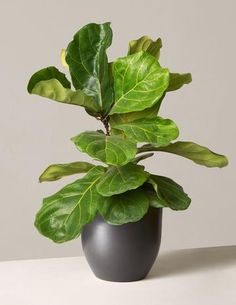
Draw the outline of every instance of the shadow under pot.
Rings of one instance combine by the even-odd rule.
[[[115,225],[107,224],[99,214],[93,222],[85,226],[81,235],[83,249],[87,260],[93,272],[98,278],[109,281],[120,282],[126,282],[137,281],[145,278],[149,272],[158,254],[161,240],[162,218],[162,208],[150,208],[146,215],[142,219],[137,222],[124,224],[125,225]]]

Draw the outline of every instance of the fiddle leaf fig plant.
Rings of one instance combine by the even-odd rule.
[[[28,92],[59,102],[83,107],[89,115],[100,121],[105,130],[85,131],[72,137],[72,141],[77,149],[102,164],[98,165],[77,160],[68,164],[52,164],[40,175],[39,182],[55,181],[69,175],[84,174],[84,176],[67,185],[56,193],[44,199],[43,204],[36,216],[35,225],[40,233],[58,243],[66,242],[78,237],[86,224],[91,223],[98,213],[110,224],[119,225],[140,220],[147,212],[149,207],[160,208],[168,207],[174,210],[185,210],[190,204],[191,200],[180,185],[169,178],[147,172],[144,167],[138,164],[142,160],[153,156],[154,152],[160,153],[165,152],[175,154],[189,159],[198,164],[209,167],[225,167],[228,163],[227,158],[193,142],[175,141],[179,135],[179,130],[175,122],[159,115],[160,106],[168,92],[174,91],[191,82],[191,73],[173,73],[160,65],[160,50],[162,46],[162,42],[160,38],[154,41],[150,37],[146,36],[130,41],[127,55],[109,63],[106,52],[112,41],[112,31],[109,23],[99,24],[92,23],[85,26],[76,33],[66,49],[62,51],[61,57],[64,73],[52,66],[44,68],[33,74],[28,83]],[[70,81],[66,75],[70,75]]]

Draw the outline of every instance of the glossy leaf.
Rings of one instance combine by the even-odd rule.
[[[80,90],[74,91],[70,89],[70,82],[66,78],[64,74],[60,72],[54,67],[48,67],[37,72],[32,76],[30,80],[28,85],[28,89],[29,93],[34,94],[54,100],[62,103],[71,104],[84,107],[92,112],[97,112],[98,108],[92,97],[86,95]]]
[[[91,131],[86,131],[71,139],[79,150],[86,153],[93,158],[97,159],[105,163],[112,165],[123,165],[127,163],[132,160],[135,156],[137,151],[136,144],[128,139],[123,139],[118,136],[107,136],[99,132]]]
[[[32,75],[28,83],[27,89],[29,93],[33,93],[32,91],[37,84],[42,81],[47,81],[52,79],[56,79],[62,86],[62,87],[70,89],[71,87],[71,85],[69,81],[66,77],[65,74],[60,72],[56,67],[52,66],[49,67],[45,68],[44,68],[38,71]]]
[[[93,98],[89,96],[87,96],[80,90],[73,91],[69,89],[64,88],[59,81],[55,79],[53,79],[46,81],[42,81],[36,84],[31,93],[57,101],[62,103],[71,104],[84,107],[86,109],[91,111],[91,113],[98,112],[98,110],[97,106],[94,102]]]
[[[142,185],[149,177],[149,173],[145,172],[144,167],[131,163],[129,163],[121,167],[115,166],[111,166],[101,178],[97,186],[97,191],[103,196],[111,196],[117,194],[123,193],[129,190],[135,189]]]
[[[152,107],[160,99],[167,88],[169,83],[169,74],[168,69],[161,68],[155,58],[147,53],[143,52],[141,52],[125,57],[116,60],[113,64],[114,87],[115,95],[115,102],[110,114],[119,113],[125,113],[144,110],[144,109]]]
[[[136,40],[133,40],[129,42],[129,49],[128,53],[129,55],[132,54],[137,53],[141,51],[145,51],[153,56],[158,60],[160,56],[160,50],[162,46],[162,42],[160,38],[159,38],[155,41],[154,41],[148,36],[142,36],[142,37]]]
[[[218,154],[201,145],[191,142],[185,142],[177,141],[179,142],[172,143],[165,147],[161,147],[157,148],[153,146],[149,145],[144,145],[143,147],[139,148],[139,152],[156,151],[161,151],[171,153],[187,158],[200,165],[203,165],[207,167],[220,167],[220,168],[228,165],[228,161],[226,156]]]
[[[148,198],[145,193],[140,189],[132,190],[122,194],[116,195],[109,197],[105,197],[104,199],[98,206],[99,213],[101,214],[107,223],[115,225],[120,225],[131,222],[136,222],[142,218],[147,212],[149,207],[149,202]]]
[[[191,83],[192,79],[192,77],[190,73],[183,74],[175,73],[170,73],[169,85],[166,91],[174,91],[180,89],[183,85]]]
[[[125,123],[126,124],[130,122],[132,122],[136,120],[146,118],[144,119],[152,118],[156,118],[162,101],[165,95],[164,93],[160,100],[153,106],[149,108],[147,108],[141,111],[137,111],[128,113],[118,114],[114,114],[110,116],[110,121],[109,121],[111,128],[111,133],[114,134],[119,134],[124,136],[124,132],[115,128],[115,126],[121,124]]]
[[[74,88],[83,90],[86,95],[94,97],[95,100],[101,112],[107,112],[110,108],[113,101],[112,94],[113,91],[110,82],[108,64],[106,50],[110,45],[112,41],[112,31],[110,27],[110,23],[98,24],[92,23],[85,26],[76,33],[72,42],[68,45],[65,58],[69,68]]]
[[[96,183],[104,172],[104,167],[95,167],[89,171],[85,177],[74,182],[66,186],[55,194],[44,199],[42,208],[39,211],[36,216],[35,225],[40,233],[58,243],[69,241],[79,236],[83,227],[94,219],[97,211],[97,205],[103,202],[103,197],[96,192]]]
[[[111,128],[111,133],[115,135],[119,135],[125,137],[125,135],[123,131],[121,130],[115,129],[115,126],[121,124],[125,123],[126,124],[130,122],[132,122],[141,118],[152,118],[156,117],[159,109],[159,103],[156,104],[150,108],[145,109],[141,111],[127,113],[121,114],[115,114],[110,116],[110,121],[109,121]]]
[[[40,183],[41,182],[48,181],[54,181],[62,178],[63,177],[80,173],[84,173],[88,172],[91,168],[95,167],[95,165],[85,162],[71,162],[73,163],[61,164],[53,164],[48,167],[41,175],[39,178]]]
[[[160,54],[160,49],[162,46],[162,42],[160,38],[153,42],[151,38],[147,36],[143,36],[137,40],[134,40],[130,41],[128,54],[132,54],[136,53],[140,51],[144,51],[154,56],[158,60],[159,60]],[[180,89],[183,85],[188,84],[192,81],[192,77],[190,73],[181,74],[177,73],[170,73],[169,85],[166,91],[172,91]]]
[[[145,193],[148,198],[149,202],[149,205],[152,207],[159,208],[163,208],[164,206],[162,202],[158,197],[157,193],[152,185],[153,184],[148,183],[144,183],[144,186],[143,184],[142,189]]]
[[[151,143],[156,146],[165,146],[169,144],[173,140],[177,138],[179,133],[176,124],[172,121],[168,119],[164,119],[160,117],[148,119],[142,119],[127,123],[120,124],[115,126],[115,128],[123,131],[127,137],[132,139],[138,142],[142,142]]]
[[[152,118],[156,117],[159,109],[159,103],[158,103],[153,106],[149,108],[147,108],[141,111],[132,112],[128,113],[120,114],[115,114],[110,116],[110,120],[109,122],[113,128],[115,125],[132,122],[139,119],[146,118]]]
[[[154,175],[152,175],[149,180],[149,182],[153,187],[156,192],[157,196],[156,198],[155,198],[152,193],[151,197],[152,199],[150,202],[151,205],[155,207],[168,207],[174,210],[184,210],[188,208],[191,202],[191,200],[185,192],[181,186],[171,179],[166,177]]]

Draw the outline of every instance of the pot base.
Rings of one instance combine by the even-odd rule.
[[[159,250],[161,238],[162,216],[162,209],[150,208],[148,212],[139,222],[129,223],[122,225],[111,225],[106,223],[99,214],[91,224],[86,225],[81,235],[83,248],[87,260],[95,276],[103,280],[117,282],[125,282],[138,281],[144,279],[149,272],[157,256]]]

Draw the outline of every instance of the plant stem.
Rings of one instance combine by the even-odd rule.
[[[148,154],[144,154],[139,156],[134,159],[134,162],[137,163],[142,160],[146,159],[153,156],[155,154],[153,153],[146,153]]]
[[[105,118],[101,120],[103,124],[106,131],[106,135],[109,136],[110,134],[109,119],[109,117],[105,117]]]
[[[139,148],[138,149],[137,153],[140,153],[152,151],[159,150],[159,149],[152,146],[148,144],[147,144],[145,145],[144,145]]]

